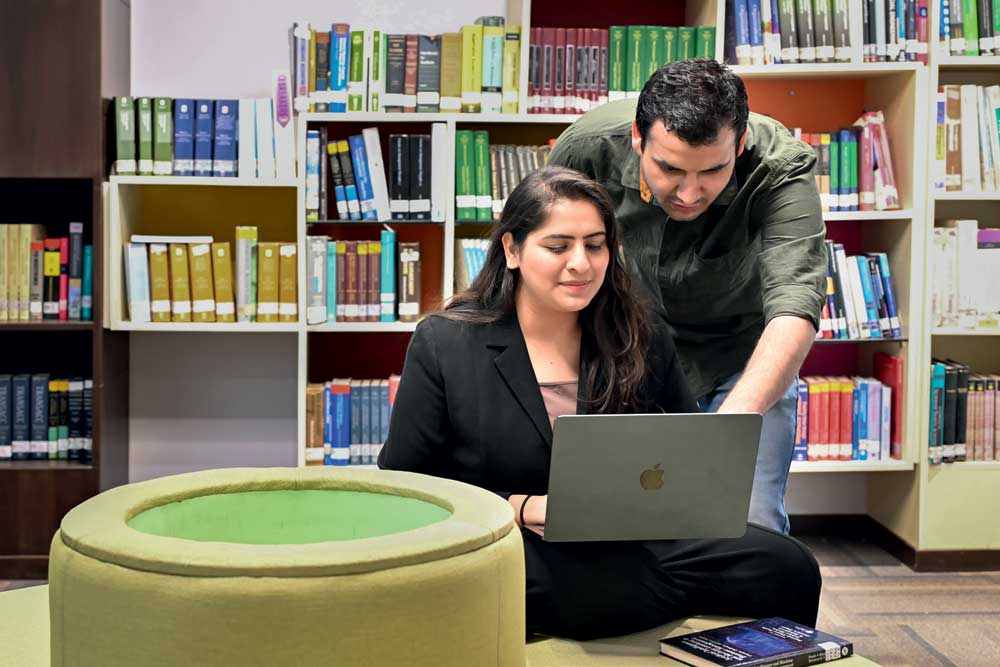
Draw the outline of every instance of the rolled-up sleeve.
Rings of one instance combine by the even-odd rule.
[[[826,252],[824,244],[825,230],[820,199],[813,171],[815,158],[802,151],[788,158],[783,168],[776,169],[776,182],[757,199],[751,214],[761,222],[762,240],[759,267],[763,292],[762,297],[763,314],[765,324],[779,315],[790,315],[808,319],[817,330],[825,294]]]

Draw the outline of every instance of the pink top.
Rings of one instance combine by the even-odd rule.
[[[577,413],[578,381],[563,382],[539,383],[539,386],[551,426],[554,426],[554,421],[558,416]]]

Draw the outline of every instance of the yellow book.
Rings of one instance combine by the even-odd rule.
[[[462,65],[461,69],[462,83],[461,87],[462,97],[462,104],[461,111],[467,113],[477,113],[481,112],[482,88],[482,53],[483,25],[467,25],[461,27],[462,43]]]
[[[189,244],[189,254],[193,319],[197,322],[215,322],[215,310],[214,287],[212,272],[212,257],[210,244],[206,243]]]
[[[316,49],[317,45],[316,40],[316,29],[310,29],[309,48],[309,94],[310,98],[309,111],[314,113],[316,104],[312,103],[313,95],[316,91]]]
[[[45,230],[44,225],[20,224],[21,230],[18,241],[18,276],[17,280],[18,300],[18,320],[23,321],[30,321],[31,288],[31,247],[32,241],[45,239]]]
[[[19,320],[19,302],[20,298],[18,277],[20,268],[20,264],[18,260],[18,253],[20,246],[21,225],[17,224],[7,225],[7,260],[6,265],[3,269],[7,276],[7,299],[8,321],[15,321]]]
[[[440,104],[441,112],[460,112],[462,100],[462,35],[458,33],[444,33],[441,37]]]
[[[8,231],[13,226],[0,224],[0,321],[8,321],[8,267],[9,265],[7,243]]]
[[[279,250],[279,322],[294,322],[298,320],[297,305],[297,274],[298,270],[297,253],[297,243],[281,243]]]
[[[503,57],[503,81],[502,88],[503,100],[501,112],[505,114],[515,114],[519,112],[519,91],[520,53],[520,27],[515,25],[508,25],[504,36]]]
[[[278,301],[279,297],[279,249],[281,244],[272,242],[260,242],[258,246],[258,273],[257,322],[277,322],[279,313]]]
[[[191,322],[191,295],[188,262],[188,254],[186,244],[181,243],[169,244],[170,260],[171,292],[171,302],[172,322]]]
[[[171,306],[169,260],[168,244],[156,243],[150,243],[148,247],[149,259],[150,293],[151,318],[153,322],[171,322]]]
[[[258,229],[254,226],[236,226],[235,263],[235,293],[238,306],[238,322],[251,322],[256,320],[257,302],[257,281]]]
[[[322,465],[324,457],[324,400],[325,386],[321,384],[308,384],[306,394],[306,422],[307,420],[305,459],[306,465]]]
[[[216,312],[216,319],[220,322],[235,322],[235,311],[233,281],[233,272],[230,248],[229,242],[217,242],[212,244],[212,264],[214,280]]]

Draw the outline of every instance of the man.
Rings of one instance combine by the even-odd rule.
[[[816,334],[824,295],[825,266],[824,227],[819,196],[813,175],[814,153],[776,121],[750,112],[742,79],[714,60],[694,59],[668,64],[653,74],[637,99],[609,103],[589,113],[561,134],[549,162],[577,169],[604,184],[615,203],[625,261],[671,328],[690,386],[704,411],[762,413],[764,421],[748,520],[785,533],[789,528],[784,501],[796,424],[796,376]]]

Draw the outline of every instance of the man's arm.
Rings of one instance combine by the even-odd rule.
[[[781,397],[788,388],[796,375],[815,338],[816,332],[811,322],[796,316],[784,315],[773,318],[767,325],[741,377],[718,410],[719,413],[740,412],[766,413]]]

